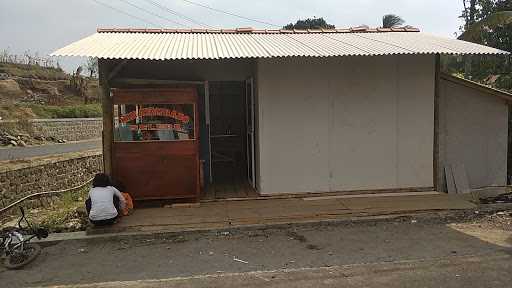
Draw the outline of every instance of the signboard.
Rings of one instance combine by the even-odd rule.
[[[188,140],[195,139],[194,122],[194,104],[123,104],[121,105],[115,105],[114,118],[114,141],[169,141]]]

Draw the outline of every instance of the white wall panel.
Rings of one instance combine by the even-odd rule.
[[[417,56],[353,57],[318,59],[266,59],[258,60],[260,171],[260,189],[263,194],[358,190],[421,187],[433,187],[433,174],[434,56]]]
[[[443,136],[443,161],[445,165],[464,165],[469,179],[470,188],[476,188],[494,185],[505,185],[507,172],[508,105],[505,101],[493,95],[442,79],[440,96],[442,120],[440,128]]]

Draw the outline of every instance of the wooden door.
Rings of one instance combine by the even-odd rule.
[[[195,200],[199,199],[199,126],[197,106],[197,91],[193,88],[178,88],[174,89],[113,89],[114,117],[113,176],[124,184],[136,200],[189,198]]]

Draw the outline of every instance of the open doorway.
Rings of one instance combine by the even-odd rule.
[[[247,97],[252,91],[252,84],[248,87],[248,82],[236,81],[209,82],[209,99],[210,137],[210,164],[211,168],[210,183],[204,194],[204,200],[235,198],[245,198],[259,196],[253,187],[253,151],[253,137],[249,137],[253,130],[252,120],[247,122],[254,117],[252,97]]]

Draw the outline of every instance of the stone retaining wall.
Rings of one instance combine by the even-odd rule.
[[[24,123],[20,123],[12,120],[0,120],[0,129],[8,129],[18,125],[23,130],[32,130],[26,132],[34,136],[42,136],[45,138],[53,138],[57,140],[77,141],[97,138],[101,138],[102,128],[102,118],[71,118],[67,119],[34,119]]]
[[[101,151],[86,151],[88,152],[71,153],[48,157],[40,157],[15,161],[8,161],[0,162],[0,209],[28,195],[35,193],[59,190],[75,187],[91,179],[94,175],[102,170],[103,165]]]

